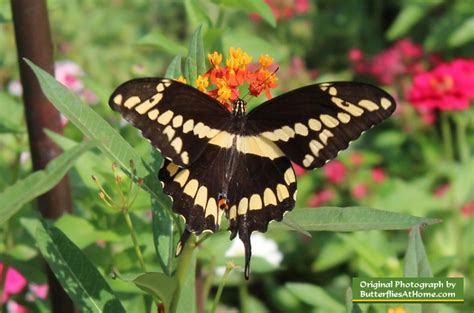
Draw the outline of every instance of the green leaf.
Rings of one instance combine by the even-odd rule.
[[[203,44],[202,30],[202,26],[199,26],[196,30],[191,38],[188,51],[188,55],[185,61],[185,76],[187,81],[189,85],[195,86],[196,79],[198,74],[202,74],[206,72],[206,62]]]
[[[175,228],[170,215],[165,212],[157,205],[156,200],[152,199],[152,227],[155,250],[159,263],[164,273],[171,276],[174,256],[173,250],[174,248],[174,236],[173,236]]]
[[[176,289],[177,283],[176,279],[165,274],[161,273],[148,272],[136,276],[133,281],[136,285],[138,287],[154,297],[156,299],[160,299],[163,303],[165,308],[165,312],[169,312],[169,307],[174,293]]]
[[[154,31],[139,39],[137,43],[141,45],[147,45],[151,46],[156,47],[168,53],[173,55],[186,53],[186,48],[180,44],[172,40],[167,36],[163,34],[159,31]]]
[[[345,308],[342,304],[338,302],[331,296],[322,288],[318,286],[306,283],[287,283],[286,286],[293,294],[303,302],[314,307],[318,308],[322,311],[327,312],[343,312]]]
[[[474,17],[471,17],[467,19],[458,27],[457,27],[449,37],[448,42],[449,46],[454,48],[457,47],[464,45],[474,40]]]
[[[113,313],[126,311],[105,280],[90,261],[76,245],[71,241],[56,227],[47,225],[45,222],[29,219],[22,219],[21,222],[25,228],[36,240],[37,245],[41,253],[66,292],[77,306],[84,312],[108,312]]]
[[[2,205],[0,208],[0,225],[6,221],[19,211],[23,205],[52,189],[64,176],[73,165],[81,154],[96,145],[94,142],[88,142],[79,145],[65,152],[50,162],[44,170],[36,171],[25,178],[16,182],[15,184],[7,188],[0,193],[0,202]]]
[[[308,231],[350,231],[373,230],[385,230],[406,229],[419,224],[432,224],[439,223],[440,220],[419,217],[398,213],[362,207],[348,207],[344,208],[334,207],[322,207],[318,208],[307,208],[297,209],[287,214],[283,220],[288,216],[293,221],[299,224],[299,226]],[[291,229],[283,223],[271,223],[271,229]]]
[[[431,8],[439,4],[441,1],[428,1],[424,2],[420,1],[414,3],[410,2],[405,6],[403,8],[398,15],[395,20],[387,31],[386,36],[388,40],[394,40],[403,36],[417,23],[427,15],[429,14]]]
[[[433,277],[432,271],[428,259],[420,233],[421,226],[418,225],[412,228],[409,236],[409,241],[405,256],[405,260],[404,277]],[[427,304],[407,304],[406,306],[409,312],[435,313],[439,311],[439,305],[426,303]]]
[[[182,76],[181,59],[182,59],[180,55],[176,55],[178,56],[175,56],[169,65],[165,73],[165,76],[163,77],[170,78],[177,78],[180,76]]]
[[[0,101],[2,108],[0,111],[0,133],[16,133],[14,134],[24,133],[26,129],[25,129],[23,113],[23,106],[18,102],[4,92],[0,92]]]
[[[192,0],[184,0],[184,5],[187,17],[187,21],[193,29],[203,24],[207,26],[209,26],[212,24],[211,20],[208,15],[208,14],[203,7],[198,1]]]
[[[131,160],[134,161],[138,177],[144,177],[144,183],[142,186],[145,190],[155,197],[162,208],[169,209],[169,200],[160,192],[161,187],[158,181],[155,171],[147,166],[136,152],[125,139],[98,114],[89,106],[82,103],[78,96],[55,80],[52,76],[34,64],[30,60],[25,59],[35,73],[46,96],[58,110],[66,116],[83,134],[97,142],[99,148],[125,170],[130,173],[129,165]]]
[[[409,241],[405,256],[405,262],[404,277],[433,277],[424,246],[421,238],[420,231],[420,226],[416,226],[411,229],[409,237]]]
[[[212,0],[216,3],[222,6],[239,9],[247,13],[256,13],[260,16],[273,27],[276,27],[276,20],[271,9],[265,1],[261,0]]]
[[[352,292],[352,290],[349,286],[346,291],[346,312],[349,313],[362,313],[362,311],[359,306],[358,303],[353,303],[352,301],[353,297]]]

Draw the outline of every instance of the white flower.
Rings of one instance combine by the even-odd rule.
[[[262,233],[255,233],[251,235],[252,251],[252,256],[257,256],[262,258],[268,262],[276,267],[279,266],[283,258],[283,256],[274,240],[266,238]],[[231,257],[244,256],[245,252],[243,243],[239,240],[233,240],[232,244],[225,254],[226,257]]]
[[[18,80],[13,80],[9,82],[7,87],[8,93],[14,96],[20,97],[22,94],[23,90],[21,82]]]

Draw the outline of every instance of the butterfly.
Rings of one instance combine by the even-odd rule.
[[[255,231],[265,232],[271,220],[281,221],[285,212],[292,210],[295,205],[297,190],[297,182],[291,161],[309,170],[321,167],[344,149],[363,132],[387,118],[395,111],[396,103],[388,93],[372,85],[354,82],[338,82],[309,85],[278,96],[247,112],[246,102],[240,99],[233,102],[232,111],[227,110],[214,98],[188,85],[165,78],[137,78],[124,83],[114,91],[109,100],[110,106],[138,129],[166,159],[158,173],[164,192],[172,198],[174,211],[184,217],[186,226],[176,249],[176,255],[180,254],[185,243],[191,233],[215,232],[225,215],[228,220],[231,241],[238,235],[245,247],[245,278],[249,279],[251,252],[251,233]]]

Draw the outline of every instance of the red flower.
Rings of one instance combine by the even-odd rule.
[[[354,152],[350,155],[349,159],[351,164],[355,166],[359,166],[363,164],[364,159],[362,154],[358,152]]]
[[[449,190],[450,186],[448,183],[446,183],[437,187],[434,191],[434,196],[438,198],[442,198],[446,193]]]
[[[470,216],[474,215],[474,201],[472,201],[464,206],[461,210],[463,216],[468,217],[472,217]]]
[[[296,176],[300,176],[304,174],[305,174],[305,169],[297,164],[293,162],[291,162],[292,164],[292,166],[295,172]]]
[[[346,172],[347,172],[345,165],[341,162],[337,160],[335,160],[326,164],[323,168],[324,175],[325,175],[329,182],[336,184],[343,182],[346,176]]]
[[[382,84],[390,84],[394,82],[394,80],[404,75],[416,73],[423,70],[424,66],[421,62],[424,53],[420,45],[416,45],[406,38],[398,41],[392,46],[371,58],[364,59],[361,51],[356,48],[351,49],[348,56],[353,65],[354,71],[357,73],[373,76]]]
[[[354,198],[360,199],[365,197],[368,193],[368,188],[365,184],[361,183],[359,183],[352,188],[351,193]]]
[[[308,201],[308,206],[311,207],[318,207],[325,203],[329,202],[333,199],[335,195],[333,191],[329,189],[325,189],[323,190],[315,193]]]
[[[382,183],[384,180],[385,182],[385,172],[382,168],[378,167],[372,169],[371,174],[372,178],[375,183]]]
[[[414,78],[410,90],[408,91],[407,98],[414,107],[421,113],[431,112],[437,110],[443,111],[464,110],[468,108],[472,99],[474,98],[474,59],[458,59],[448,63],[441,64],[432,70],[417,74]]]
[[[295,15],[302,14],[309,10],[309,0],[265,0],[265,1],[271,9],[274,16],[277,21],[290,18]],[[251,14],[250,16],[252,20],[257,22],[261,20],[260,16],[255,14]]]

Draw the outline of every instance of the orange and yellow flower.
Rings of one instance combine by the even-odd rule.
[[[240,98],[240,92],[242,85],[247,84],[248,93],[254,96],[258,96],[263,92],[268,99],[271,99],[270,89],[277,86],[277,78],[275,74],[275,66],[271,57],[266,54],[260,55],[258,63],[252,63],[252,57],[240,48],[236,48],[230,47],[228,55],[224,63],[222,54],[215,51],[207,55],[211,68],[205,73],[198,76],[195,83],[197,88],[201,91],[215,98],[225,107],[230,111],[232,110],[232,102]],[[183,81],[181,76],[177,81]]]

